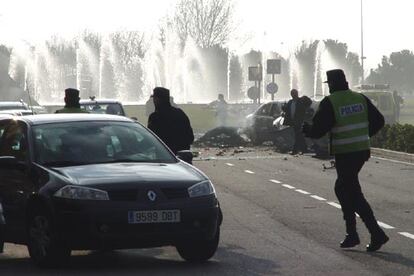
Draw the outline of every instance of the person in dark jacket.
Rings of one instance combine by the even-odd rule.
[[[66,89],[65,90],[65,96],[64,98],[65,104],[64,108],[55,111],[55,113],[90,113],[80,108],[80,102],[79,104],[80,99],[79,94],[79,90],[72,88],[68,88]]]
[[[291,93],[292,100],[291,98],[286,105],[281,108],[285,113],[285,120],[284,124],[287,125],[292,126],[294,130],[294,144],[291,153],[292,154],[302,153],[307,152],[307,147],[305,139],[302,132],[302,126],[304,122],[306,112],[312,103],[311,99],[306,96],[299,97],[298,90],[292,88]]]
[[[149,117],[148,122],[148,128],[154,132],[175,154],[181,150],[189,150],[192,143],[193,143],[194,139],[193,131],[188,117],[181,109],[171,106],[170,99],[170,92],[168,89],[161,87],[154,88],[152,97],[154,102],[155,110]]]
[[[335,163],[337,174],[337,179],[335,185],[335,192],[341,205],[346,227],[346,237],[340,244],[341,249],[357,246],[360,242],[356,227],[355,212],[359,215],[371,234],[371,242],[366,246],[366,251],[376,251],[390,239],[379,226],[372,210],[362,192],[358,177],[359,172],[370,156],[369,138],[377,133],[384,125],[384,117],[366,96],[349,90],[344,72],[339,69],[327,71],[327,75],[330,94],[322,100],[313,119],[313,125],[304,124],[303,131],[307,137],[319,138],[329,132],[331,136],[330,144],[331,152],[335,157]]]

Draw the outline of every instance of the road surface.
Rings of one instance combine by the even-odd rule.
[[[206,264],[189,264],[181,260],[173,247],[100,253],[87,251],[75,252],[69,262],[64,268],[45,271],[32,266],[25,247],[7,244],[5,254],[0,255],[0,275],[32,274],[51,275],[189,275],[398,275],[409,276],[414,275],[414,165],[373,158],[366,164],[360,174],[363,191],[390,240],[379,252],[369,253],[365,252],[365,246],[369,241],[369,235],[362,222],[358,219],[358,229],[362,244],[352,249],[345,250],[339,249],[339,242],[344,238],[344,225],[340,208],[333,190],[335,175],[335,169],[323,169],[323,164],[329,166],[329,160],[319,160],[307,155],[303,156],[291,156],[268,151],[245,150],[241,152],[222,151],[212,149],[202,152],[200,159],[194,162],[195,166],[204,171],[213,181],[224,213],[220,246],[214,258]]]

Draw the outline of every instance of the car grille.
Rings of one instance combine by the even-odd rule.
[[[169,199],[173,199],[186,198],[188,197],[188,193],[187,188],[163,188],[162,191],[168,200]]]
[[[137,201],[143,199],[142,197],[146,198],[145,193],[141,195],[140,196],[139,190],[134,189],[130,190],[118,190],[108,191],[108,193],[110,200],[115,201]],[[161,190],[166,199],[169,200],[185,198],[189,198],[187,188],[162,188]]]
[[[108,191],[108,193],[110,200],[117,201],[136,201],[138,198],[138,190],[117,190],[113,191]]]

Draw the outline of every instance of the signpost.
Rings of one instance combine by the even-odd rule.
[[[258,66],[250,66],[248,69],[248,77],[249,81],[254,81],[255,85],[254,86],[249,88],[248,93],[248,97],[253,100],[256,101],[256,99],[260,105],[260,88],[261,82],[263,78],[262,67],[260,63]]]
[[[275,82],[275,74],[281,74],[281,60],[279,59],[268,59],[267,62],[267,74],[271,74],[272,76],[272,82],[268,84],[266,88],[267,92],[271,94],[271,99],[273,102],[274,98],[274,94],[277,93],[278,89],[278,85]]]

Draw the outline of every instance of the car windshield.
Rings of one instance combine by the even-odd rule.
[[[33,126],[33,133],[35,141],[35,159],[37,163],[47,166],[65,166],[104,163],[129,162],[172,163],[177,162],[173,155],[147,130],[139,124],[123,122],[72,122],[68,123],[56,123]]]
[[[95,102],[97,103],[81,103],[81,108],[89,112],[89,113],[102,114],[108,114],[125,116],[122,107],[119,103],[99,103]]]

